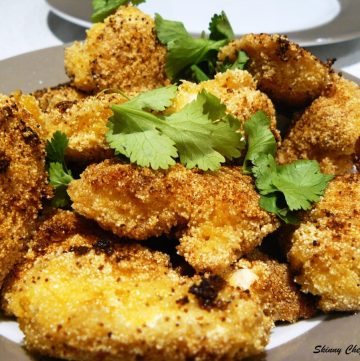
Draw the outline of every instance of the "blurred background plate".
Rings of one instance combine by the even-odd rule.
[[[148,0],[138,8],[151,15],[158,13],[167,19],[182,21],[185,25],[188,31],[198,36],[203,30],[207,30],[208,24],[213,14],[225,11],[237,35],[253,32],[280,33],[288,34],[289,38],[303,46],[310,46],[335,43],[360,37],[360,0],[260,0],[198,0],[194,1],[186,0]],[[91,0],[46,0],[52,11],[57,15],[69,21],[85,27],[91,27],[91,15],[92,11]]]

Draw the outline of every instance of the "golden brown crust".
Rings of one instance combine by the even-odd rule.
[[[291,107],[301,107],[306,105],[319,96],[328,84],[331,71],[331,67],[327,64],[323,63],[309,52],[301,48],[296,44],[288,40],[286,36],[282,35],[256,34],[247,34],[232,42],[220,50],[218,57],[220,61],[230,60],[235,61],[239,50],[245,51],[250,58],[246,68],[257,80],[259,89],[267,94],[275,102]]]
[[[296,280],[301,286],[303,291],[320,296],[319,307],[325,311],[351,311],[360,309],[360,174],[350,174],[352,175],[339,176],[331,182],[323,198],[306,217],[292,237],[292,247],[288,255],[289,261],[292,267],[297,274]]]
[[[54,247],[48,247],[42,255],[32,258],[31,251],[27,262],[19,266],[17,276],[9,282],[3,295],[8,311],[15,314],[25,335],[27,349],[51,356],[77,360],[106,360],[133,361],[141,359],[158,361],[173,360],[183,361],[191,359],[228,361],[242,358],[261,352],[267,342],[272,323],[259,308],[259,304],[245,293],[238,292],[219,277],[190,277],[181,276],[171,268],[167,255],[146,249],[139,245],[108,243],[107,248],[99,248],[96,244],[108,241],[105,235],[90,236],[79,217],[69,212],[62,212],[43,224],[40,238],[42,243],[50,242],[47,238],[55,228],[58,238]]]
[[[87,38],[84,43],[75,42],[72,46],[66,49],[65,56],[65,68],[75,87],[85,91],[97,91],[109,88],[115,88],[127,92],[139,92],[159,87],[168,83],[165,73],[165,66],[166,48],[158,40],[155,33],[153,19],[136,8],[131,6],[121,6],[114,15],[109,16],[104,22],[93,25],[87,34]]]
[[[295,124],[279,150],[277,156],[280,163],[288,163],[297,159],[314,159],[319,161],[322,171],[326,173],[341,174],[350,172],[355,162],[355,146],[356,142],[360,137],[360,87],[353,82],[342,78],[338,76],[333,76],[333,82],[324,94],[313,102]]]
[[[300,319],[309,318],[313,316],[316,312],[316,305],[313,298],[308,295],[303,294],[295,283],[288,264],[279,262],[268,257],[264,254],[256,250],[238,262],[235,266],[235,270],[230,273],[227,277],[231,284],[238,287],[243,290],[249,290],[252,297],[257,297],[263,305],[264,311],[268,315],[275,321],[295,322]]]
[[[21,255],[24,243],[32,230],[41,205],[41,198],[46,196],[49,191],[46,185],[47,177],[45,170],[45,156],[44,145],[41,141],[39,123],[36,117],[40,112],[33,97],[18,94],[12,97],[0,96],[0,196],[1,200],[0,207],[0,286],[7,274]]]
[[[218,172],[203,172],[195,170],[189,170],[179,164],[166,171],[155,171],[151,169],[113,163],[106,161],[100,164],[88,167],[82,175],[80,180],[73,181],[68,188],[68,192],[73,202],[73,208],[82,215],[95,220],[105,229],[110,230],[119,236],[142,240],[163,234],[167,234],[175,227],[182,230],[179,252],[196,270],[210,270],[218,272],[261,243],[262,238],[279,227],[276,217],[267,213],[258,206],[259,197],[254,188],[251,178],[242,174],[240,167],[222,167]]]
[[[275,109],[270,99],[263,93],[256,89],[256,82],[249,72],[236,69],[238,70],[229,70],[224,73],[218,73],[214,79],[197,84],[186,81],[183,81],[178,90],[176,97],[173,102],[173,106],[169,108],[169,112],[178,112],[188,103],[195,99],[197,94],[204,90],[214,95],[220,99],[222,103],[226,105],[227,112],[239,119],[241,126],[241,130],[245,121],[249,119],[255,112],[262,110],[268,115],[271,121],[271,128],[278,141],[280,138],[279,133],[276,128],[276,122]]]
[[[44,127],[47,139],[51,139],[52,135],[58,130],[66,134],[69,140],[69,144],[66,153],[68,159],[75,162],[86,162],[100,161],[113,156],[113,152],[109,147],[105,139],[105,135],[108,129],[107,128],[108,119],[113,113],[110,106],[123,103],[127,99],[118,93],[107,94],[103,93],[95,96],[90,96],[72,103],[68,107],[64,108],[56,106],[49,112],[44,114]]]
[[[69,84],[62,84],[57,86],[43,89],[35,91],[32,95],[36,98],[42,111],[45,112],[49,112],[53,110],[59,110],[63,112],[78,101],[85,98],[87,94],[77,89]]]

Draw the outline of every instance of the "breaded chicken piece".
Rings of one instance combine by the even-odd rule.
[[[57,86],[35,91],[32,95],[36,98],[42,111],[45,112],[49,112],[53,110],[59,110],[64,111],[70,107],[78,101],[85,98],[87,94],[77,89],[69,84],[62,84]]]
[[[353,82],[342,78],[338,76],[334,76],[334,81],[325,93],[311,104],[293,127],[278,152],[277,158],[280,163],[288,163],[298,159],[315,159],[320,163],[321,169],[324,173],[343,174],[351,171],[356,161],[356,142],[360,137],[360,87]]]
[[[157,361],[214,360],[224,361],[237,360],[261,352],[268,340],[272,322],[261,310],[258,303],[244,292],[238,292],[218,276],[190,277],[182,276],[172,269],[167,256],[159,252],[151,251],[139,245],[113,243],[104,233],[96,235],[89,233],[85,221],[70,212],[62,212],[43,224],[35,240],[41,245],[41,252],[30,250],[26,262],[18,267],[16,275],[9,280],[3,293],[3,302],[8,312],[15,314],[25,335],[25,344],[28,349],[46,355],[74,360],[100,361],[135,361],[140,359]],[[50,244],[53,233],[56,237],[55,244]]]
[[[275,321],[297,322],[297,320],[312,317],[316,311],[315,303],[312,297],[300,292],[294,281],[293,276],[288,264],[279,262],[256,250],[244,258],[240,259],[236,264],[231,272],[229,272],[226,278],[231,285],[245,291],[250,291],[252,297],[258,297],[263,306],[265,313]]]
[[[259,205],[259,196],[256,192],[251,178],[242,174],[240,167],[222,167],[218,172],[204,172],[197,170],[189,170],[178,164],[166,171],[156,171],[131,165],[106,161],[100,164],[90,166],[81,174],[81,179],[73,181],[69,186],[68,191],[76,211],[88,218],[96,220],[105,229],[110,230],[119,236],[139,240],[170,233],[175,228],[179,231],[180,239],[179,253],[198,271],[206,270],[220,272],[244,254],[249,252],[262,242],[263,237],[275,230],[279,224],[275,216],[261,209]]]
[[[339,176],[332,181],[328,187],[323,198],[306,217],[292,237],[292,247],[288,255],[289,262],[297,275],[295,279],[301,286],[302,291],[311,293],[320,297],[319,306],[323,311],[349,311],[360,310],[360,174],[350,174],[343,176]]]
[[[303,107],[319,96],[328,84],[331,72],[331,64],[325,64],[309,52],[290,41],[283,35],[255,34],[247,34],[223,47],[219,52],[218,56],[219,62],[224,62],[228,60],[234,62],[240,50],[245,51],[250,58],[246,68],[255,78],[258,83],[259,89],[267,94],[274,102],[279,103],[288,107]]]
[[[107,131],[108,118],[114,113],[110,110],[111,105],[120,104],[127,100],[125,97],[117,93],[107,94],[103,93],[95,96],[90,96],[67,105],[69,107],[56,106],[50,111],[43,115],[44,120],[43,127],[46,133],[46,138],[50,139],[55,132],[59,130],[66,134],[69,140],[69,144],[65,154],[70,161],[85,163],[96,161],[100,161],[113,156],[113,152],[109,147],[105,139],[105,135]]]
[[[249,72],[237,69],[235,70],[227,70],[226,72],[217,74],[214,79],[202,82],[198,84],[186,81],[183,81],[179,87],[176,97],[173,102],[173,106],[167,110],[171,113],[180,111],[184,106],[192,101],[196,99],[197,94],[204,90],[214,95],[220,99],[222,103],[226,105],[226,109],[228,113],[238,118],[242,127],[243,123],[247,120],[256,112],[261,110],[265,112],[271,120],[271,129],[278,140],[279,138],[279,133],[276,128],[276,123],[275,110],[271,101],[266,94],[256,90],[256,82]]]
[[[109,88],[115,88],[127,93],[132,92],[141,92],[169,84],[165,73],[166,49],[157,39],[154,27],[154,20],[133,6],[121,6],[114,15],[109,16],[103,23],[94,24],[87,33],[87,38],[84,43],[76,42],[65,50],[65,68],[75,87],[85,91],[98,91]]]
[[[36,101],[33,97],[18,94],[10,97],[0,95],[0,226],[0,287],[4,278],[21,256],[24,244],[33,228],[35,220],[41,207],[41,199],[47,195],[49,191],[47,187],[47,176],[45,170],[45,156],[44,145],[41,140],[39,124],[36,116],[39,112]]]

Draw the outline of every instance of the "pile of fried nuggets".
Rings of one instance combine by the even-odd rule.
[[[199,84],[182,81],[170,111],[178,111],[204,89],[220,98],[229,112],[243,123],[258,110],[264,110],[271,119],[271,128],[280,146],[277,157],[280,164],[299,159],[316,159],[325,173],[337,174],[321,200],[309,213],[303,213],[300,226],[281,226],[277,218],[259,207],[259,196],[250,177],[243,174],[240,165],[229,164],[214,172],[190,170],[179,164],[166,171],[143,168],[117,160],[105,141],[106,125],[111,112],[110,105],[125,102],[127,97],[102,90],[119,88],[128,96],[169,84],[165,73],[166,49],[156,38],[153,19],[132,6],[123,6],[113,15],[90,29],[85,43],[76,43],[66,49],[65,68],[72,82],[28,95],[17,92],[0,98],[0,263],[1,305],[4,312],[17,318],[25,336],[26,347],[33,352],[71,360],[235,360],[263,352],[275,321],[291,322],[313,316],[317,311],[355,311],[360,309],[360,177],[358,173],[360,152],[360,87],[332,71],[330,63],[324,64],[308,52],[279,35],[246,35],[224,47],[219,53],[219,62],[235,58],[239,50],[245,51],[250,59],[247,70],[229,70]],[[57,129],[69,137],[68,160],[85,171],[68,188],[74,211],[56,210],[43,205],[52,195],[45,169],[45,143]],[[276,127],[277,114],[285,110],[294,119],[283,141]]]

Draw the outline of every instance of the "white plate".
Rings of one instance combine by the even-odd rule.
[[[148,0],[139,6],[143,11],[152,15],[159,12],[165,19],[183,21],[188,31],[196,35],[207,29],[209,21],[213,14],[225,11],[237,35],[253,32],[258,33],[262,32],[273,33],[286,33],[290,39],[304,46],[310,46],[334,43],[360,37],[360,0],[355,0],[225,0]],[[91,27],[91,0],[46,0],[53,12],[59,16],[69,21],[85,27]]]
[[[273,331],[266,353],[255,359],[261,361],[281,361],[290,360],[294,361],[311,360],[324,360],[318,355],[312,353],[316,345],[326,345],[330,347],[342,347],[345,360],[352,360],[353,355],[358,361],[360,354],[346,355],[345,351],[348,346],[357,344],[360,349],[359,337],[360,333],[360,315],[336,314],[328,317],[322,316],[290,325],[277,326]],[[64,45],[45,49],[14,57],[0,62],[0,93],[8,93],[16,89],[21,89],[26,93],[37,89],[56,85],[67,81],[67,77],[64,71],[63,61],[64,53]],[[14,320],[5,319],[0,317],[0,360],[13,361],[28,361],[41,360],[27,354],[20,346],[23,336]],[[345,73],[345,77],[360,83],[360,80]],[[339,361],[343,359],[339,357]]]

